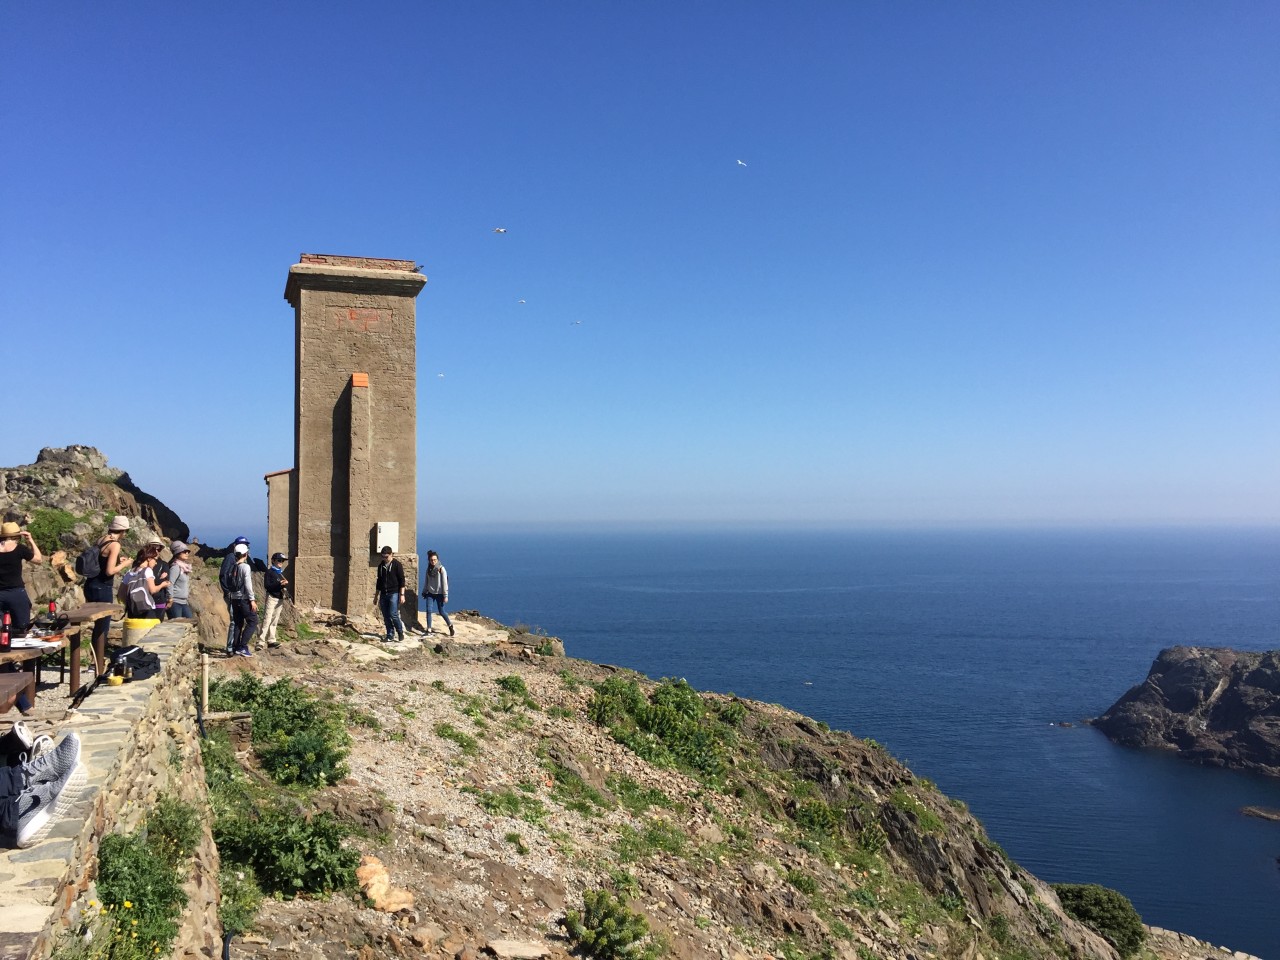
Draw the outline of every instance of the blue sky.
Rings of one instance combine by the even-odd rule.
[[[42,445],[94,444],[198,528],[262,522],[265,473],[292,465],[292,311],[281,297],[288,268],[302,251],[418,259],[430,281],[418,301],[420,520],[429,527],[534,524],[753,524],[843,525],[1280,523],[1280,56],[1280,6],[1264,3],[554,3],[80,3],[3,5],[0,18],[0,276],[8,391],[0,463],[29,463]],[[238,413],[224,399],[230,384],[242,388]]]

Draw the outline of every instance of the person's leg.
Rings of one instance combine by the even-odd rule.
[[[394,630],[390,605],[390,595],[381,592],[378,596],[378,607],[383,621],[384,633],[384,642],[390,642],[394,637]]]
[[[101,602],[108,603],[113,602],[113,583],[94,580],[85,582],[84,591],[86,602]],[[92,632],[93,650],[104,649],[111,622],[110,617],[104,617],[94,621]]]
[[[433,596],[424,594],[426,618],[426,629],[428,634],[432,634],[432,613],[431,611]]]
[[[170,619],[184,618],[191,619],[193,615],[189,604],[181,601],[172,601],[169,610]]]
[[[235,601],[228,599],[227,603],[229,618],[229,622],[226,649],[227,654],[231,655],[237,647],[238,630],[235,612]]]
[[[397,635],[398,640],[403,641],[404,637],[404,628],[400,613],[400,600],[398,592],[390,594],[389,599],[389,625],[394,628]]]
[[[266,611],[260,636],[268,647],[278,646],[277,634],[278,624],[282,610],[282,602],[281,598],[268,595],[266,602]]]
[[[448,627],[450,637],[455,636],[455,631],[453,625],[445,609],[445,600],[442,594],[438,599],[438,606],[439,612]]]
[[[253,637],[259,622],[258,615],[250,606],[248,601],[242,601],[244,609],[244,619],[241,626],[238,641],[239,649],[242,654],[249,654]]]
[[[30,623],[31,603],[26,590],[22,587],[17,587],[0,591],[0,611],[7,611],[10,615],[11,637],[25,636]]]

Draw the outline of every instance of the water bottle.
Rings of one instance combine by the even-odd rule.
[[[3,616],[3,623],[0,627],[0,653],[11,651],[11,615],[7,610]]]

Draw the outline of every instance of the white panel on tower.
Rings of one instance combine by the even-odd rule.
[[[376,527],[376,548],[379,553],[383,547],[390,546],[394,553],[399,553],[399,522],[377,522]]]

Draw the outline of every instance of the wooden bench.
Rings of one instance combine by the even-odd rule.
[[[35,699],[35,672],[19,670],[15,672],[6,672],[0,673],[0,712],[6,712],[14,707],[22,693],[26,693],[30,704],[34,707]]]

